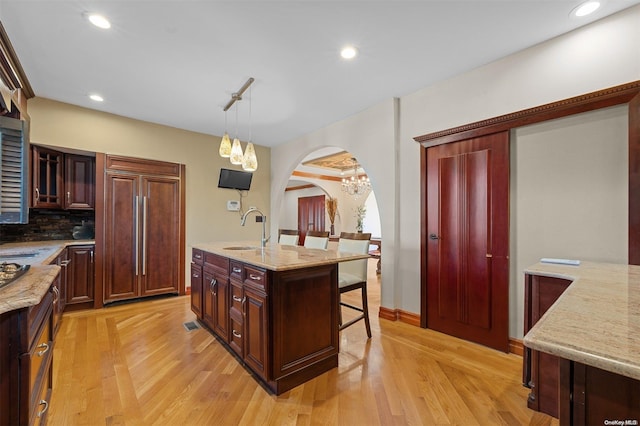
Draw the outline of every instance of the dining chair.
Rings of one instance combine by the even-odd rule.
[[[338,281],[340,300],[339,312],[340,310],[339,330],[342,330],[361,320],[364,320],[368,338],[372,337],[368,312],[367,289],[367,263],[368,259],[361,259],[359,260],[340,262],[338,265]],[[338,251],[363,254],[368,254],[371,235],[370,233],[351,233],[341,232],[338,244]],[[361,290],[362,302],[362,306],[360,307],[342,301],[342,294],[359,289]],[[352,309],[361,313],[361,314],[345,323],[342,322],[341,306]]]
[[[281,229],[279,232],[279,237],[278,244],[283,245],[298,245],[299,241],[299,231],[293,230]]]
[[[304,242],[304,247],[308,248],[321,249],[327,249],[329,240],[329,231],[307,231]]]

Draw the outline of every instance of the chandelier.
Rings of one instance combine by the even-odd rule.
[[[359,176],[358,171],[359,164],[357,163],[356,159],[352,157],[351,160],[353,163],[353,175],[348,178],[346,177],[342,179],[341,187],[342,191],[357,198],[361,195],[368,193],[371,189],[371,184],[369,179],[366,174]]]
[[[254,146],[251,140],[251,106],[252,96],[249,97],[249,138],[247,146],[243,154],[243,152],[240,141],[238,137],[238,120],[237,103],[236,106],[236,136],[233,141],[233,146],[226,128],[227,124],[226,117],[226,113],[236,101],[242,100],[242,95],[254,81],[254,78],[249,78],[245,83],[238,91],[233,93],[230,100],[223,109],[225,113],[225,131],[220,144],[219,151],[219,155],[224,158],[229,158],[231,163],[235,165],[241,165],[244,170],[253,172],[257,170],[258,164]]]

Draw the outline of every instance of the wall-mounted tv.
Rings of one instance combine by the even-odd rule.
[[[251,184],[253,173],[245,171],[235,170],[221,168],[219,177],[218,188],[224,188],[240,190],[249,190]]]

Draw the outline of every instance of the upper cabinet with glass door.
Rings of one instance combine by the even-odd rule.
[[[32,145],[32,208],[79,210],[93,210],[95,205],[95,158],[88,156],[68,154],[36,145]]]

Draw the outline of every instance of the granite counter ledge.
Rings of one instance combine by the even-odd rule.
[[[61,268],[56,265],[36,265],[30,267],[28,271],[20,278],[0,289],[0,314],[27,307],[34,306],[40,303],[40,302],[51,286],[51,284],[57,276]]]
[[[311,249],[300,246],[281,245],[273,243],[261,249],[259,241],[236,241],[232,242],[199,243],[192,246],[194,248],[274,271],[282,271],[317,266],[334,264],[338,262],[362,259],[368,259],[370,255],[342,252],[330,249],[325,250],[317,249]],[[236,249],[246,247],[250,249]]]
[[[583,262],[578,266],[570,266],[538,263],[524,270],[526,274],[567,279],[573,282],[544,315],[525,336],[523,340],[526,347],[634,379],[640,380],[640,266],[587,262]]]

